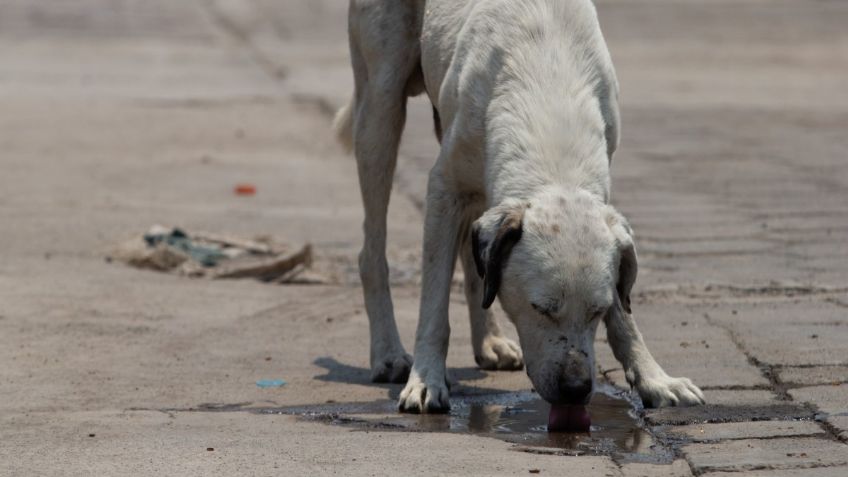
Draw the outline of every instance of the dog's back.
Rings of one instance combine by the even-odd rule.
[[[588,0],[531,0],[519,2],[508,0],[457,1],[453,0],[429,0],[423,22],[421,41],[421,63],[428,94],[438,110],[443,128],[448,131],[459,116],[457,127],[462,129],[461,136],[477,150],[486,150],[487,171],[514,164],[507,156],[517,150],[536,151],[534,156],[543,174],[555,170],[572,169],[581,181],[596,181],[598,192],[607,197],[608,162],[618,144],[617,83],[611,59],[600,29],[594,5]],[[570,158],[583,158],[580,163],[563,163]]]

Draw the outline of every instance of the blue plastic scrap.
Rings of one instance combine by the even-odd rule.
[[[278,388],[283,386],[288,383],[281,379],[264,379],[256,381],[257,387],[262,388]]]
[[[206,267],[213,267],[217,265],[219,261],[226,258],[226,256],[219,247],[204,246],[194,242],[185,232],[178,228],[174,228],[168,233],[148,233],[143,236],[148,245],[152,247],[162,243],[175,248],[190,255],[196,261]]]

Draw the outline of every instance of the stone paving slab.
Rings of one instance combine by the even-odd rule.
[[[206,476],[265,475],[349,475],[353,476],[446,475],[459,476],[530,475],[530,469],[538,469],[541,475],[583,475],[618,477],[621,471],[609,457],[566,458],[512,451],[510,443],[471,435],[414,433],[374,432],[359,432],[323,424],[303,422],[289,416],[225,412],[204,413],[194,412],[170,413],[145,411],[125,412],[67,412],[59,426],[49,413],[35,413],[28,417],[28,425],[14,432],[14,441],[7,425],[0,426],[1,452],[0,471],[3,475],[78,476],[102,475],[115,476],[166,475]],[[45,446],[44,439],[48,434],[51,445]]]
[[[629,463],[622,465],[620,470],[624,477],[690,477],[693,475],[687,462],[681,458],[669,464],[663,465],[639,463]]]
[[[811,468],[801,469],[792,469],[770,470],[755,471],[709,472],[701,475],[704,477],[845,477],[848,473],[848,467],[839,466],[837,467]]]
[[[684,446],[682,451],[696,473],[718,470],[744,470],[802,468],[848,465],[848,447],[841,443],[825,439],[809,438],[775,438],[771,439],[757,439],[731,440],[718,443],[697,443]]]
[[[724,306],[704,310],[712,321],[726,327],[734,332],[743,346],[749,351],[751,355],[762,362],[773,365],[843,365],[848,357],[848,322],[844,309],[833,304],[825,302],[798,301],[793,302]]]
[[[655,358],[671,376],[687,376],[701,387],[744,387],[767,386],[768,382],[762,375],[759,369],[749,363],[746,356],[727,336],[724,330],[710,325],[700,311],[693,312],[688,306],[647,303],[634,304],[634,316],[648,346]],[[597,360],[602,370],[621,368],[606,346],[599,346]],[[628,388],[622,373],[612,373],[608,376],[617,385]],[[599,330],[600,336],[604,337],[605,331]]]
[[[813,421],[756,421],[752,422],[723,423],[711,424],[697,424],[682,426],[678,426],[668,429],[671,433],[681,435],[695,442],[717,441],[722,440],[782,437],[815,436],[824,436],[825,432],[819,424]]]
[[[789,393],[795,401],[812,403],[819,412],[825,413],[830,415],[843,414],[848,415],[848,384],[842,384],[837,386],[830,385],[806,387],[790,390]]]
[[[848,379],[848,366],[814,366],[808,367],[784,367],[778,370],[778,375],[782,383],[792,386],[835,384],[845,383]]]
[[[775,393],[769,390],[729,390],[709,389],[704,391],[705,396],[707,403],[722,406],[768,406],[782,404]]]
[[[843,308],[848,308],[848,293],[841,293],[837,295],[830,298],[831,302]],[[848,232],[848,230],[845,231]]]
[[[738,422],[769,420],[810,419],[814,418],[814,413],[802,405],[790,402],[784,402],[766,406],[754,405],[719,405],[707,404],[702,406],[684,407],[675,407],[645,410],[645,420],[652,425],[682,425],[696,423],[715,423]]]
[[[838,438],[844,442],[848,443],[848,416],[841,415],[839,416],[829,417],[826,422],[834,428],[837,434]]]

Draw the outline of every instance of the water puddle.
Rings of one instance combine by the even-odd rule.
[[[549,454],[578,455],[610,455],[620,461],[661,463],[670,462],[673,457],[670,451],[657,444],[649,433],[643,428],[630,402],[621,397],[620,391],[610,386],[602,386],[595,393],[589,406],[592,424],[590,432],[582,434],[566,433],[548,433],[546,426],[550,406],[535,393],[519,392],[479,396],[453,396],[450,415],[414,415],[397,413],[395,401],[387,400],[365,403],[337,403],[259,410],[260,413],[286,414],[362,430],[463,433],[497,438],[517,445],[518,450]]]

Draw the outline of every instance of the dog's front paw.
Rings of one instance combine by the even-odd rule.
[[[507,338],[500,336],[489,335],[485,337],[481,345],[475,351],[475,360],[479,367],[486,370],[519,370],[523,368],[523,357],[520,347],[513,341]]]
[[[401,412],[416,413],[445,413],[450,411],[449,390],[444,375],[439,373],[417,372],[414,368],[406,385],[399,396],[398,408]]]
[[[651,377],[636,380],[635,387],[643,403],[646,408],[656,408],[674,406],[686,406],[701,405],[705,403],[703,392],[688,378],[673,378],[662,372]]]
[[[375,360],[372,364],[371,378],[372,382],[378,382],[403,383],[407,382],[412,364],[412,357],[401,350],[400,353],[391,354]]]

